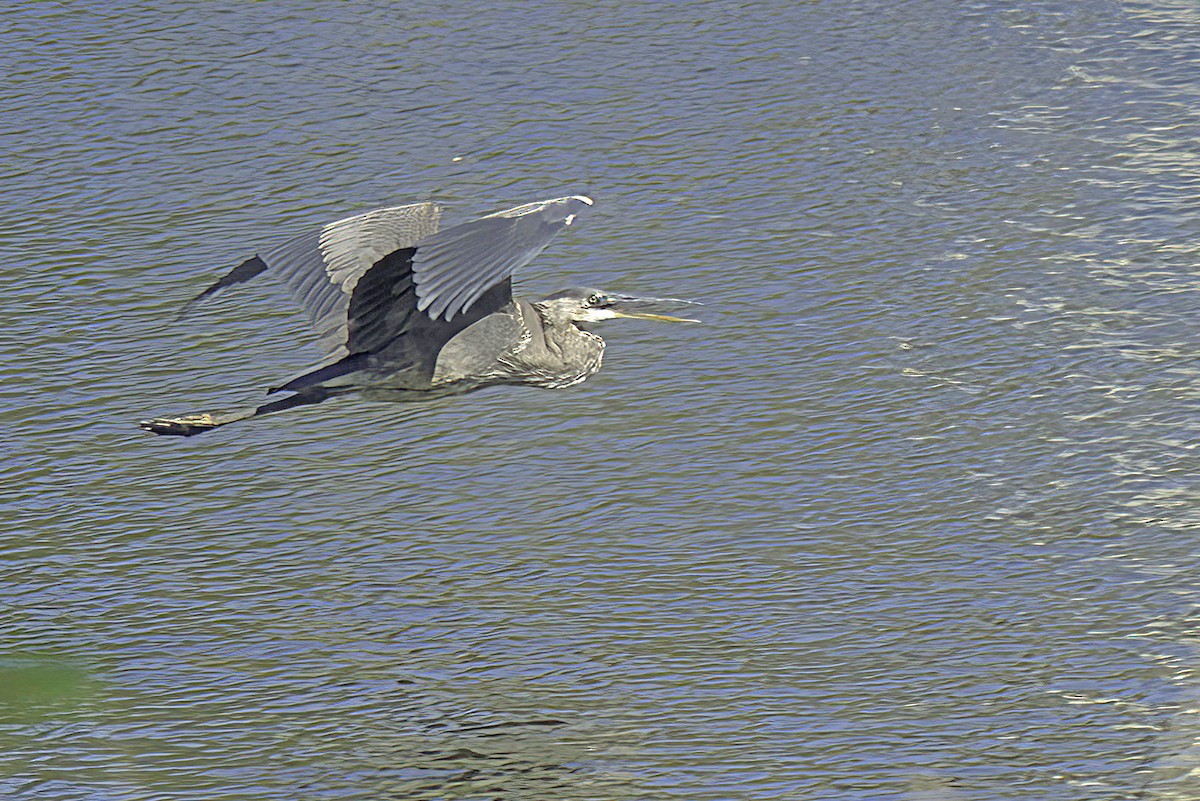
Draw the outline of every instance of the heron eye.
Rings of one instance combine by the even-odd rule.
[[[592,306],[596,306],[601,304],[604,299],[604,296],[597,294],[592,294],[587,300],[588,305]]]

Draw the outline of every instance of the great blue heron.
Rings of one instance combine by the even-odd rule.
[[[430,202],[381,209],[336,221],[247,260],[202,292],[189,306],[265,272],[279,280],[308,315],[327,358],[322,365],[267,391],[294,393],[266,404],[236,409],[157,418],[139,423],[141,428],[156,434],[190,436],[239,420],[309,404],[354,391],[378,400],[417,400],[458,393],[493,384],[528,384],[551,388],[572,386],[600,369],[605,341],[580,325],[620,317],[679,322],[695,322],[663,313],[689,303],[678,299],[637,298],[594,289],[566,289],[531,303],[511,296],[511,275],[542,251],[593,200],[583,195],[528,203],[439,231],[440,206]]]

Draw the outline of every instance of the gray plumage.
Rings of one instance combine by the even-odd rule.
[[[330,223],[315,233],[301,235],[244,262],[198,295],[187,309],[225,289],[266,273],[280,283],[308,316],[326,360],[323,364],[268,391],[294,393],[263,405],[222,412],[207,412],[143,421],[139,427],[157,434],[193,435],[235,421],[358,391],[371,398],[414,400],[467,391],[492,384],[521,383],[553,388],[575,385],[601,368],[604,340],[579,325],[617,317],[686,321],[657,311],[689,303],[674,299],[636,298],[590,289],[564,290],[534,302],[512,298],[512,274],[530,261],[592,201],[582,195],[529,203],[441,230],[441,208],[430,202],[380,209]]]

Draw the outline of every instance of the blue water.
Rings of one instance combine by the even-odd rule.
[[[6,579],[0,586],[0,790],[34,801],[238,799],[1194,799],[1196,742],[1196,375],[1197,9],[1187,2],[860,2],[608,6],[585,3],[10,4],[0,35],[5,288],[0,391]],[[500,388],[418,407],[342,399],[183,440],[147,437],[134,424],[147,416],[239,404],[316,361],[302,318],[272,289],[249,289],[177,324],[178,307],[220,273],[293,232],[380,205],[436,198],[454,221],[526,201],[579,192],[598,202],[520,277],[528,295],[577,284],[704,301],[702,327],[613,321],[603,372],[569,391]]]

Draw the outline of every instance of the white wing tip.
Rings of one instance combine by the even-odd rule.
[[[583,195],[576,195],[571,197],[571,199],[577,200],[589,206],[595,205],[593,199],[587,196]]]

